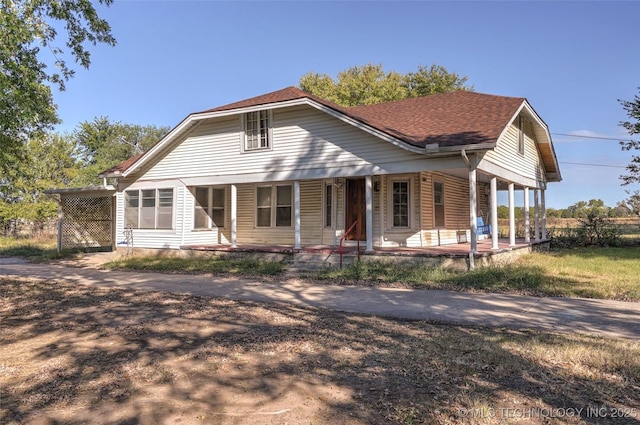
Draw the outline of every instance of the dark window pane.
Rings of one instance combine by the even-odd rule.
[[[276,210],[276,226],[291,226],[291,207],[278,207]]]
[[[173,205],[173,189],[159,189],[158,192],[158,206],[161,207],[172,207]]]
[[[128,207],[133,207],[138,208],[139,204],[139,191],[135,190],[136,191],[125,191],[125,206]]]
[[[154,190],[142,190],[142,207],[155,207],[155,199],[156,191]]]
[[[214,226],[220,228],[224,227],[224,215],[225,217],[224,209],[213,209],[212,212],[212,218]]]
[[[326,185],[325,188],[325,227],[332,227],[332,185]]]
[[[260,207],[270,207],[271,205],[271,187],[258,187],[257,190],[257,206]]]
[[[224,208],[225,204],[225,189],[223,188],[215,188],[212,190],[212,194],[213,198],[212,201],[212,206],[215,208]]]
[[[271,208],[258,208],[257,211],[257,226],[262,227],[269,227],[271,224]]]
[[[277,206],[292,206],[292,186],[277,186]]]
[[[196,187],[195,192],[195,199],[196,205],[202,207],[206,209],[207,208],[209,203],[208,200],[209,199],[208,194],[208,188],[206,187]]]

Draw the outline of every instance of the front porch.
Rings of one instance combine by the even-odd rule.
[[[272,260],[286,261],[292,264],[294,268],[303,269],[311,269],[330,266],[338,266],[340,262],[339,247],[327,245],[307,245],[295,250],[294,245],[255,245],[249,244],[236,246],[213,244],[183,245],[180,250],[187,255],[200,255],[206,253],[211,253],[216,255],[229,253],[235,255],[243,256],[247,255]],[[428,247],[375,247],[370,251],[366,251],[364,243],[360,247],[360,261],[380,261],[404,263],[411,262],[461,270],[469,270],[471,243],[462,243]],[[474,262],[476,267],[505,264],[510,263],[520,256],[535,251],[547,250],[549,246],[549,240],[543,240],[527,242],[523,239],[517,239],[515,244],[511,244],[509,238],[498,239],[498,248],[494,250],[491,238],[477,241],[477,249],[474,256]],[[354,262],[358,256],[356,246],[344,246],[343,251],[343,264],[349,264]]]

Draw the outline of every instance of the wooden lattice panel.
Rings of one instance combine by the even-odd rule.
[[[62,199],[62,210],[63,216],[61,230],[61,245],[62,249],[89,247],[105,247],[112,246],[112,222],[111,197],[66,197]]]

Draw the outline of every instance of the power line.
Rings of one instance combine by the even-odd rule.
[[[572,162],[565,162],[559,161],[559,163],[564,164],[574,165],[589,166],[598,167],[619,168],[628,168],[625,166],[614,165],[600,164],[580,163]]]
[[[587,138],[591,139],[608,140],[630,142],[640,143],[640,141],[635,140],[631,139],[617,138],[605,137],[597,136],[577,135],[573,134],[555,133],[551,133],[552,135],[579,138]]]

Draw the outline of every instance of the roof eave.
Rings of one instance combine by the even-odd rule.
[[[71,194],[78,193],[76,194],[104,193],[108,194],[116,192],[116,187],[109,185],[105,186],[91,186],[71,188],[57,188],[45,190],[44,193],[48,195],[57,195]]]
[[[539,144],[548,144],[552,153],[553,165],[556,171],[555,173],[545,173],[547,181],[556,182],[560,182],[562,179],[556,153],[552,141],[549,129],[547,125],[529,103],[525,98],[520,106],[513,115],[501,133],[498,139],[499,141],[508,130],[509,126],[525,108],[530,117],[534,119],[539,126],[543,131],[545,140],[536,142]]]

